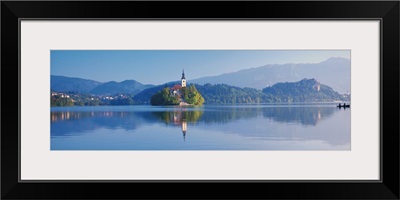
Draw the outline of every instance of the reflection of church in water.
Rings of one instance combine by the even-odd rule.
[[[174,125],[181,126],[181,128],[183,135],[183,139],[185,140],[187,129],[187,120],[182,114],[186,111],[175,111],[170,113],[170,114],[174,116],[171,116],[171,117],[173,120]]]

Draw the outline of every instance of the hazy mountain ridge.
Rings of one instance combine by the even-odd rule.
[[[53,91],[62,92],[75,91],[73,92],[87,93],[89,92],[96,87],[102,84],[102,83],[95,81],[86,79],[71,77],[70,77],[51,75],[51,81],[50,79],[51,89]]]
[[[118,82],[112,81],[104,83],[96,87],[89,92],[92,94],[96,94],[101,95],[99,94],[106,95],[112,95],[118,93],[132,94],[136,94],[147,88],[153,87],[153,85],[145,85],[138,82],[134,80],[124,80],[126,81]]]
[[[112,95],[120,93],[131,94],[137,94],[143,90],[155,86],[148,84],[145,85],[134,80],[127,80],[120,82],[112,81],[103,83],[87,79],[51,75],[51,90],[58,92],[75,92],[87,94],[106,95]]]
[[[259,89],[262,89],[280,82],[294,82],[299,81],[304,78],[314,78],[323,83],[330,86],[336,91],[343,94],[349,92],[350,92],[350,60],[345,58],[337,57],[333,57],[319,63],[283,64],[274,64],[258,67],[240,70],[236,72],[227,73],[216,76],[204,77],[187,81],[191,83],[204,84],[208,83],[215,84],[226,84],[239,87],[247,87]]]

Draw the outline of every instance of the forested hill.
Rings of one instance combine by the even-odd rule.
[[[341,95],[330,87],[326,85],[321,84],[315,79],[304,79],[298,82],[284,83],[278,83],[270,87],[265,88],[261,91],[266,95],[268,101],[275,102],[320,102],[343,101],[349,101],[350,99],[345,95]]]
[[[203,96],[205,100],[205,104],[217,104],[252,103],[261,103],[265,102],[264,100],[265,94],[260,90],[255,89],[251,88],[242,88],[228,85],[224,84],[211,84],[199,85],[195,84],[197,89]]]
[[[251,88],[243,88],[222,84],[206,84],[204,85],[194,84],[198,91],[204,98],[206,104],[257,103],[273,103],[308,102],[321,102],[344,101],[350,101],[349,96],[341,95],[328,86],[321,84],[316,79],[304,79],[297,82],[278,83],[270,87],[267,87],[262,90],[259,90]],[[149,104],[151,97],[157,92],[161,90],[165,87],[170,87],[177,83],[172,82],[167,84],[146,89],[134,96],[134,100],[135,104]]]

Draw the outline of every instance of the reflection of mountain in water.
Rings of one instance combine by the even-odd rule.
[[[67,135],[74,134],[78,134],[82,132],[103,128],[108,129],[112,129],[121,128],[127,130],[133,130],[137,128],[145,121],[152,117],[149,112],[115,112],[111,111],[81,112],[76,112],[67,111],[63,112],[51,112],[51,132],[52,136]]]
[[[321,119],[326,118],[332,115],[336,109],[335,107],[269,107],[263,109],[263,116],[266,118],[270,118],[275,121],[289,123],[300,123],[303,125],[311,125],[316,126]]]
[[[259,115],[262,108],[260,107],[255,107],[251,106],[247,107],[239,107],[235,106],[219,107],[216,106],[214,107],[207,108],[207,109],[201,120],[202,121],[208,124],[215,123],[223,124],[225,123],[229,123],[237,120],[254,118],[258,116]]]
[[[134,130],[144,122],[148,123],[160,121],[167,124],[181,125],[183,121],[193,125],[197,122],[203,122],[207,124],[215,123],[222,124],[233,122],[237,120],[255,118],[261,114],[265,117],[280,122],[286,122],[300,123],[304,125],[316,125],[318,121],[333,114],[336,108],[330,107],[235,107],[231,107],[211,107],[204,110],[184,110],[180,109],[164,111],[150,112],[141,111],[137,112],[106,111],[86,112],[73,112],[69,111],[61,112],[51,112],[51,117],[52,135],[62,135],[74,132],[79,132],[101,128],[112,129],[121,128],[127,130]]]
[[[272,140],[307,141],[323,141],[332,145],[346,145],[350,143],[350,118],[343,119],[337,118],[333,120],[329,120],[329,125],[323,125],[324,129],[320,127],[321,122],[327,119],[332,119],[335,113],[349,112],[351,110],[341,110],[335,107],[323,106],[277,106],[273,107],[248,107],[226,108],[222,109],[222,112],[205,112],[200,121],[207,123],[224,123],[221,116],[227,115],[229,119],[233,122],[223,126],[208,126],[205,128],[222,131],[228,134],[236,134],[241,136]],[[280,123],[280,126],[269,124],[265,119]],[[242,119],[247,119],[243,124]],[[297,126],[300,123],[302,127]],[[261,115],[264,119],[260,119]],[[337,123],[332,122],[337,121]]]
[[[81,134],[81,133],[98,129],[122,129],[130,131],[134,130],[145,124],[153,124],[164,123],[181,129],[184,139],[191,126],[199,126],[205,129],[214,129],[228,133],[232,133],[247,137],[251,137],[310,140],[316,139],[325,141],[335,144],[342,144],[348,142],[350,135],[347,133],[338,133],[334,135],[322,132],[317,135],[316,134],[285,132],[272,130],[264,124],[260,125],[266,129],[262,131],[255,128],[261,124],[257,124],[256,119],[268,119],[285,124],[303,124],[301,125],[316,127],[320,121],[331,117],[335,112],[339,110],[334,107],[319,107],[315,106],[305,107],[277,107],[241,106],[209,106],[199,109],[193,109],[169,108],[164,110],[150,111],[94,111],[96,112],[87,111],[75,112],[77,111],[51,112],[51,136],[65,136]],[[240,125],[243,121],[246,125]]]

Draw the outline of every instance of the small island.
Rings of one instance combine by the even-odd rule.
[[[184,71],[182,72],[181,85],[177,84],[174,86],[170,88],[171,87],[164,87],[163,89],[152,96],[150,101],[151,105],[177,105],[181,106],[194,105],[203,105],[204,101],[204,99],[200,93],[199,93],[194,85],[190,85],[189,87],[186,87],[186,82],[185,75]]]

